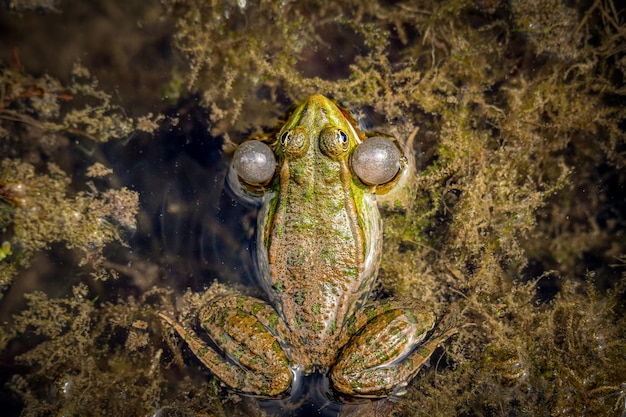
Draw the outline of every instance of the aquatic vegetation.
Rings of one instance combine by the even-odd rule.
[[[0,72],[2,103],[0,110],[0,135],[4,136],[2,147],[8,157],[0,161],[0,228],[14,255],[0,265],[0,294],[10,285],[19,269],[28,266],[34,253],[51,247],[55,242],[63,242],[68,249],[77,249],[82,255],[79,266],[90,264],[96,276],[103,279],[117,272],[103,268],[103,249],[111,242],[125,243],[120,229],[132,232],[135,228],[135,217],[138,207],[138,194],[125,188],[100,191],[89,178],[101,177],[109,173],[104,166],[95,163],[88,168],[82,191],[72,191],[70,176],[54,162],[38,161],[34,155],[30,158],[33,162],[17,159],[19,151],[26,152],[23,143],[30,143],[30,152],[42,154],[52,159],[58,158],[60,152],[68,148],[68,136],[79,136],[95,142],[104,142],[114,138],[126,137],[140,126],[146,126],[149,119],[135,121],[126,117],[111,104],[109,95],[98,90],[91,84],[77,82],[67,88],[48,75],[38,78],[5,67]],[[77,65],[74,74],[80,79],[88,79],[88,71]],[[83,105],[63,107],[65,102],[91,100]]]
[[[520,1],[332,2],[209,2],[197,0],[167,0],[165,15],[175,23],[174,42],[189,60],[189,73],[175,72],[167,89],[169,97],[197,96],[208,111],[210,133],[223,138],[228,152],[248,134],[268,130],[287,105],[313,93],[329,95],[369,116],[374,129],[403,139],[418,131],[410,145],[417,163],[409,203],[384,213],[385,252],[376,295],[402,294],[435,306],[437,316],[451,315],[457,323],[473,323],[459,330],[393,405],[398,415],[622,415],[625,411],[625,218],[624,214],[626,89],[626,25],[623,7],[609,0],[586,3],[552,0]],[[116,301],[98,302],[79,284],[69,296],[54,299],[38,292],[28,295],[29,307],[14,316],[14,325],[2,327],[2,345],[9,349],[34,332],[41,342],[14,359],[28,370],[10,383],[30,415],[87,409],[91,403],[104,413],[117,414],[119,402],[104,400],[124,397],[129,415],[146,414],[164,406],[173,411],[225,414],[242,407],[260,413],[253,405],[219,389],[173,346],[162,346],[163,331],[154,312],[162,309],[170,293],[155,289],[140,297],[121,297]],[[101,249],[114,241],[123,242],[124,229],[134,228],[131,192],[99,182],[103,167],[92,166],[94,188],[70,181],[58,149],[67,149],[68,134],[92,142],[127,136],[142,124],[127,118],[90,84],[69,88],[49,76],[35,77],[7,69],[2,74],[0,120],[3,160],[0,181],[0,238],[11,245],[0,262],[3,282],[10,286],[28,257],[55,242],[70,243],[81,253],[80,259],[97,267],[107,261]],[[56,379],[78,381],[80,401],[69,390],[62,401],[48,401],[42,390]],[[79,339],[84,361],[75,362],[67,346]],[[38,228],[26,207],[37,207],[43,229]],[[133,384],[120,391],[116,371]],[[100,104],[86,104],[75,98],[84,93]],[[188,305],[199,306],[191,292],[185,296]],[[76,212],[84,222],[69,221]],[[98,389],[85,390],[94,379]],[[136,386],[150,386],[144,394]],[[183,285],[198,285],[190,278]]]
[[[567,399],[586,394],[580,382],[591,369],[582,367],[584,350],[545,345],[558,332],[557,311],[574,318],[574,304],[587,304],[594,315],[578,331],[607,327],[620,334],[624,328],[619,316],[623,276],[608,264],[625,249],[616,237],[623,233],[624,217],[617,213],[616,184],[625,179],[617,170],[624,166],[624,75],[623,58],[625,21],[611,2],[595,2],[589,9],[568,7],[559,1],[512,2],[510,9],[502,2],[408,2],[337,5],[323,2],[239,5],[224,3],[211,9],[193,1],[171,1],[179,23],[178,42],[191,59],[190,85],[211,108],[212,132],[232,137],[232,132],[259,127],[265,124],[267,111],[253,107],[283,94],[293,101],[313,92],[327,93],[349,105],[365,105],[399,136],[407,138],[417,125],[421,127],[414,144],[419,168],[410,205],[386,216],[382,292],[408,294],[427,302],[438,302],[438,313],[444,315],[458,302],[463,318],[478,325],[463,329],[456,342],[451,340],[448,355],[455,372],[436,373],[443,382],[430,392],[432,401],[406,401],[407,416],[420,408],[414,404],[437,404],[445,415],[467,412],[482,413],[492,407],[472,390],[460,398],[454,394],[471,386],[488,386],[502,391],[502,409],[515,409],[517,403],[532,403],[565,413]],[[616,372],[607,377],[608,385],[595,392],[610,414],[624,409],[608,399],[620,397],[621,376]],[[580,268],[591,253],[596,259],[593,284],[598,290],[574,290],[590,277]],[[568,365],[544,362],[549,355],[560,356],[566,353],[572,360]],[[310,69],[323,56],[337,69],[330,74],[323,68]],[[620,363],[623,346],[619,343],[604,352]],[[432,385],[434,369],[415,385]],[[528,329],[542,329],[519,345]],[[544,349],[545,357],[534,358],[535,349]],[[292,25],[298,25],[299,39],[295,40]],[[271,32],[263,43],[262,26]],[[305,12],[315,11],[315,18],[304,19]],[[450,395],[436,394],[447,385]],[[457,376],[471,373],[472,382]],[[342,46],[357,44],[349,53]],[[226,44],[217,40],[228,33]],[[564,383],[558,391],[548,387]],[[216,76],[223,69],[229,77]],[[598,182],[606,184],[598,194]],[[609,199],[611,208],[600,205]],[[602,359],[597,368],[609,365]]]

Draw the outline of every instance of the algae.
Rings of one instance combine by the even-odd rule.
[[[405,141],[419,127],[412,149],[417,164],[409,201],[385,213],[385,252],[376,296],[401,294],[428,302],[440,317],[452,314],[460,330],[409,386],[405,396],[356,410],[344,407],[343,415],[368,415],[379,408],[396,415],[623,415],[626,411],[625,239],[624,235],[626,26],[623,7],[613,1],[567,2],[556,0],[513,1],[279,2],[166,0],[162,16],[174,22],[172,40],[186,58],[189,68],[173,70],[170,82],[161,88],[167,98],[182,97],[174,106],[168,129],[178,130],[192,99],[206,109],[206,131],[224,141],[227,151],[247,135],[270,129],[288,105],[311,93],[323,93],[360,110],[364,121]],[[10,385],[19,398],[24,416],[54,413],[131,415],[156,413],[261,414],[256,403],[223,390],[171,341],[166,345],[156,313],[181,296],[132,281],[125,282],[131,294],[104,301],[88,294],[101,294],[94,286],[87,291],[79,274],[67,295],[52,297],[40,292],[27,294],[28,305],[2,327],[2,340],[17,364]],[[81,252],[75,261],[145,279],[148,269],[125,268],[107,259],[101,250],[114,241],[125,243],[123,230],[132,229],[135,201],[124,189],[105,183],[71,189],[58,149],[67,149],[68,135],[94,142],[117,136],[132,141],[132,132],[144,125],[123,115],[93,85],[69,88],[48,75],[37,77],[6,69],[2,72],[4,89],[0,114],[3,156],[0,192],[2,239],[11,243],[0,266],[15,287],[33,254],[62,241]],[[174,273],[155,272],[174,288],[192,288],[185,298],[189,306],[214,277],[178,276]],[[30,227],[34,215],[21,209],[34,206],[56,207]],[[78,388],[50,398],[49,390],[56,380]],[[74,107],[76,94],[87,94],[101,104]],[[66,216],[76,211],[88,221],[68,229]],[[108,171],[94,165],[88,178],[94,182]],[[158,115],[145,118],[153,130],[163,118]],[[36,154],[26,139],[38,138]],[[159,254],[144,261],[159,266]],[[178,209],[190,219],[195,212]],[[94,219],[106,220],[94,230]],[[135,234],[151,234],[137,226]],[[83,354],[77,362],[75,344]]]

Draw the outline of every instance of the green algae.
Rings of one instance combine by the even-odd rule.
[[[346,2],[217,2],[166,0],[166,15],[176,22],[174,40],[189,62],[188,73],[175,72],[166,90],[169,98],[196,94],[209,112],[211,134],[222,137],[230,147],[249,133],[269,129],[286,105],[314,92],[329,95],[374,116],[378,127],[404,140],[419,126],[419,133],[412,145],[418,164],[409,202],[385,214],[385,251],[378,293],[406,295],[429,303],[441,318],[452,311],[458,326],[472,322],[443,345],[443,355],[420,374],[394,406],[397,415],[622,415],[625,411],[626,326],[623,303],[625,286],[624,151],[626,32],[623,10],[609,0],[569,4],[555,0],[518,1]],[[29,306],[3,329],[3,346],[34,331],[44,340],[17,360],[32,372],[11,381],[30,415],[65,412],[72,415],[91,408],[101,414],[138,415],[164,407],[179,411],[224,414],[234,397],[215,403],[219,390],[209,381],[182,379],[171,385],[170,366],[189,370],[180,356],[172,360],[159,349],[161,330],[155,316],[169,294],[151,289],[138,301],[130,297],[102,304],[89,298],[79,285],[71,296],[55,299],[36,292],[28,296]],[[115,190],[68,192],[69,178],[53,163],[36,167],[14,156],[2,162],[0,222],[8,232],[12,253],[0,262],[2,273],[15,278],[33,254],[56,242],[71,242],[96,269],[104,260],[101,249],[113,241],[124,242],[117,229],[133,227],[132,218],[115,216],[112,194],[134,207],[129,195],[118,197]],[[64,94],[74,95],[86,90],[67,90],[50,77],[34,78],[6,70],[3,80],[28,85],[12,97],[39,90],[28,106],[8,107],[12,123],[33,124],[47,132],[80,132],[90,140],[129,136],[139,125],[120,114],[110,115],[110,103],[63,112]],[[34,389],[67,377],[81,389],[80,403],[71,391],[53,402]],[[70,207],[89,220],[107,219],[94,246],[93,231],[85,226],[65,230],[62,226]],[[34,228],[20,208],[34,200],[40,205],[59,207]],[[85,361],[71,362],[71,341],[80,340]],[[23,202],[15,187],[21,183],[38,192]],[[16,138],[3,122],[3,137]],[[132,327],[137,320],[146,323],[146,331]],[[126,410],[117,408],[123,391]],[[53,126],[41,122],[41,118],[56,120]]]
[[[0,293],[10,286],[19,267],[28,267],[34,253],[47,249],[57,242],[63,242],[68,249],[81,251],[80,267],[90,263],[96,276],[102,279],[117,273],[104,269],[103,249],[112,242],[124,243],[120,230],[134,231],[136,227],[135,216],[138,209],[138,194],[125,188],[100,190],[88,178],[108,175],[107,168],[94,163],[83,176],[84,182],[82,191],[72,191],[70,176],[54,162],[43,163],[43,159],[53,159],[68,146],[69,138],[78,135],[92,142],[105,142],[114,138],[122,138],[137,130],[135,124],[146,123],[125,117],[112,103],[109,95],[96,89],[93,84],[86,82],[64,86],[57,80],[47,75],[38,78],[12,69],[5,68],[0,70],[2,105],[0,109],[0,134],[4,135],[2,147],[11,158],[4,158],[0,163],[0,229],[13,249],[13,254],[0,265]],[[34,147],[30,151],[44,154],[40,161],[33,155],[33,163],[18,159],[18,149],[29,150],[24,148],[25,143]],[[89,75],[83,67],[76,66],[75,75],[81,79]],[[64,102],[87,100],[83,105],[63,107]]]

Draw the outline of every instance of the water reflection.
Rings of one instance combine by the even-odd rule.
[[[329,417],[340,416],[344,417],[371,416],[387,416],[391,414],[394,404],[390,399],[363,399],[335,395],[330,388],[328,377],[317,372],[310,375],[299,374],[294,380],[289,398],[279,400],[259,400],[259,408],[270,415],[284,417],[297,417],[314,416]]]

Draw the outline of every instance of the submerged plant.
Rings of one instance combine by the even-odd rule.
[[[175,75],[176,95],[195,94],[207,110],[211,134],[223,136],[229,150],[246,135],[269,128],[287,104],[314,93],[329,95],[349,106],[360,106],[376,128],[404,140],[418,131],[408,150],[414,154],[417,166],[407,202],[384,214],[385,250],[377,295],[401,294],[431,304],[439,317],[452,313],[468,325],[443,345],[441,355],[419,374],[405,396],[385,405],[400,415],[621,415],[625,412],[624,271],[626,210],[622,187],[626,181],[624,148],[626,41],[623,9],[609,0],[568,3],[556,0],[518,1],[334,2],[218,2],[167,0],[165,13],[177,23],[173,39],[189,60],[189,73]],[[5,69],[0,122],[4,159],[0,179],[0,222],[3,227],[0,269],[6,288],[31,255],[58,241],[80,250],[82,260],[103,266],[102,249],[135,226],[131,214],[137,203],[130,190],[83,186],[74,191],[55,150],[67,145],[67,134],[90,140],[127,136],[138,126],[85,86],[69,90],[50,77],[33,77]],[[37,293],[28,296],[29,307],[14,317],[15,325],[3,328],[4,345],[9,347],[37,328],[43,341],[20,358],[29,371],[11,382],[31,414],[64,410],[58,401],[49,403],[37,390],[37,376],[48,374],[43,386],[64,373],[80,385],[80,405],[70,390],[63,401],[82,406],[97,404],[101,413],[116,413],[123,394],[132,412],[146,414],[164,406],[173,411],[228,413],[234,409],[259,410],[199,378],[192,361],[177,356],[175,347],[158,349],[162,332],[155,317],[169,294],[155,289],[141,297],[98,303],[79,286],[74,290],[83,295],[56,299]],[[35,145],[48,159],[34,158],[32,148],[12,146],[22,140],[16,132],[45,139]],[[68,344],[80,339],[85,361],[70,367]],[[177,276],[172,286],[203,288],[207,278]],[[116,390],[115,372],[150,389],[143,395],[134,386]],[[77,95],[85,92],[102,106],[86,104],[71,112]],[[98,390],[87,390],[89,378],[98,380]],[[132,325],[137,319],[146,325],[145,333]],[[175,378],[169,366],[191,378]],[[65,318],[60,325],[51,319],[55,314]]]
[[[10,255],[5,251],[5,260],[0,266],[0,294],[9,286],[20,268],[28,267],[34,254],[58,242],[63,242],[68,249],[78,249],[82,255],[79,265],[91,265],[97,277],[104,278],[117,272],[103,268],[104,257],[101,251],[111,242],[125,243],[120,228],[132,233],[135,229],[135,215],[138,209],[138,194],[125,188],[99,191],[93,182],[82,177],[84,184],[78,186],[80,192],[73,191],[71,177],[56,163],[43,161],[58,158],[69,145],[70,138],[77,137],[94,142],[105,142],[115,138],[125,138],[138,129],[153,131],[156,127],[152,116],[134,120],[127,117],[112,103],[109,95],[95,88],[86,69],[77,65],[74,70],[75,78],[87,81],[66,86],[47,75],[38,78],[16,70],[5,68],[0,69],[0,135],[3,141],[0,145],[6,158],[0,161],[0,228],[3,237],[12,249]],[[84,175],[91,178],[103,177],[111,173],[101,164],[94,162]]]

